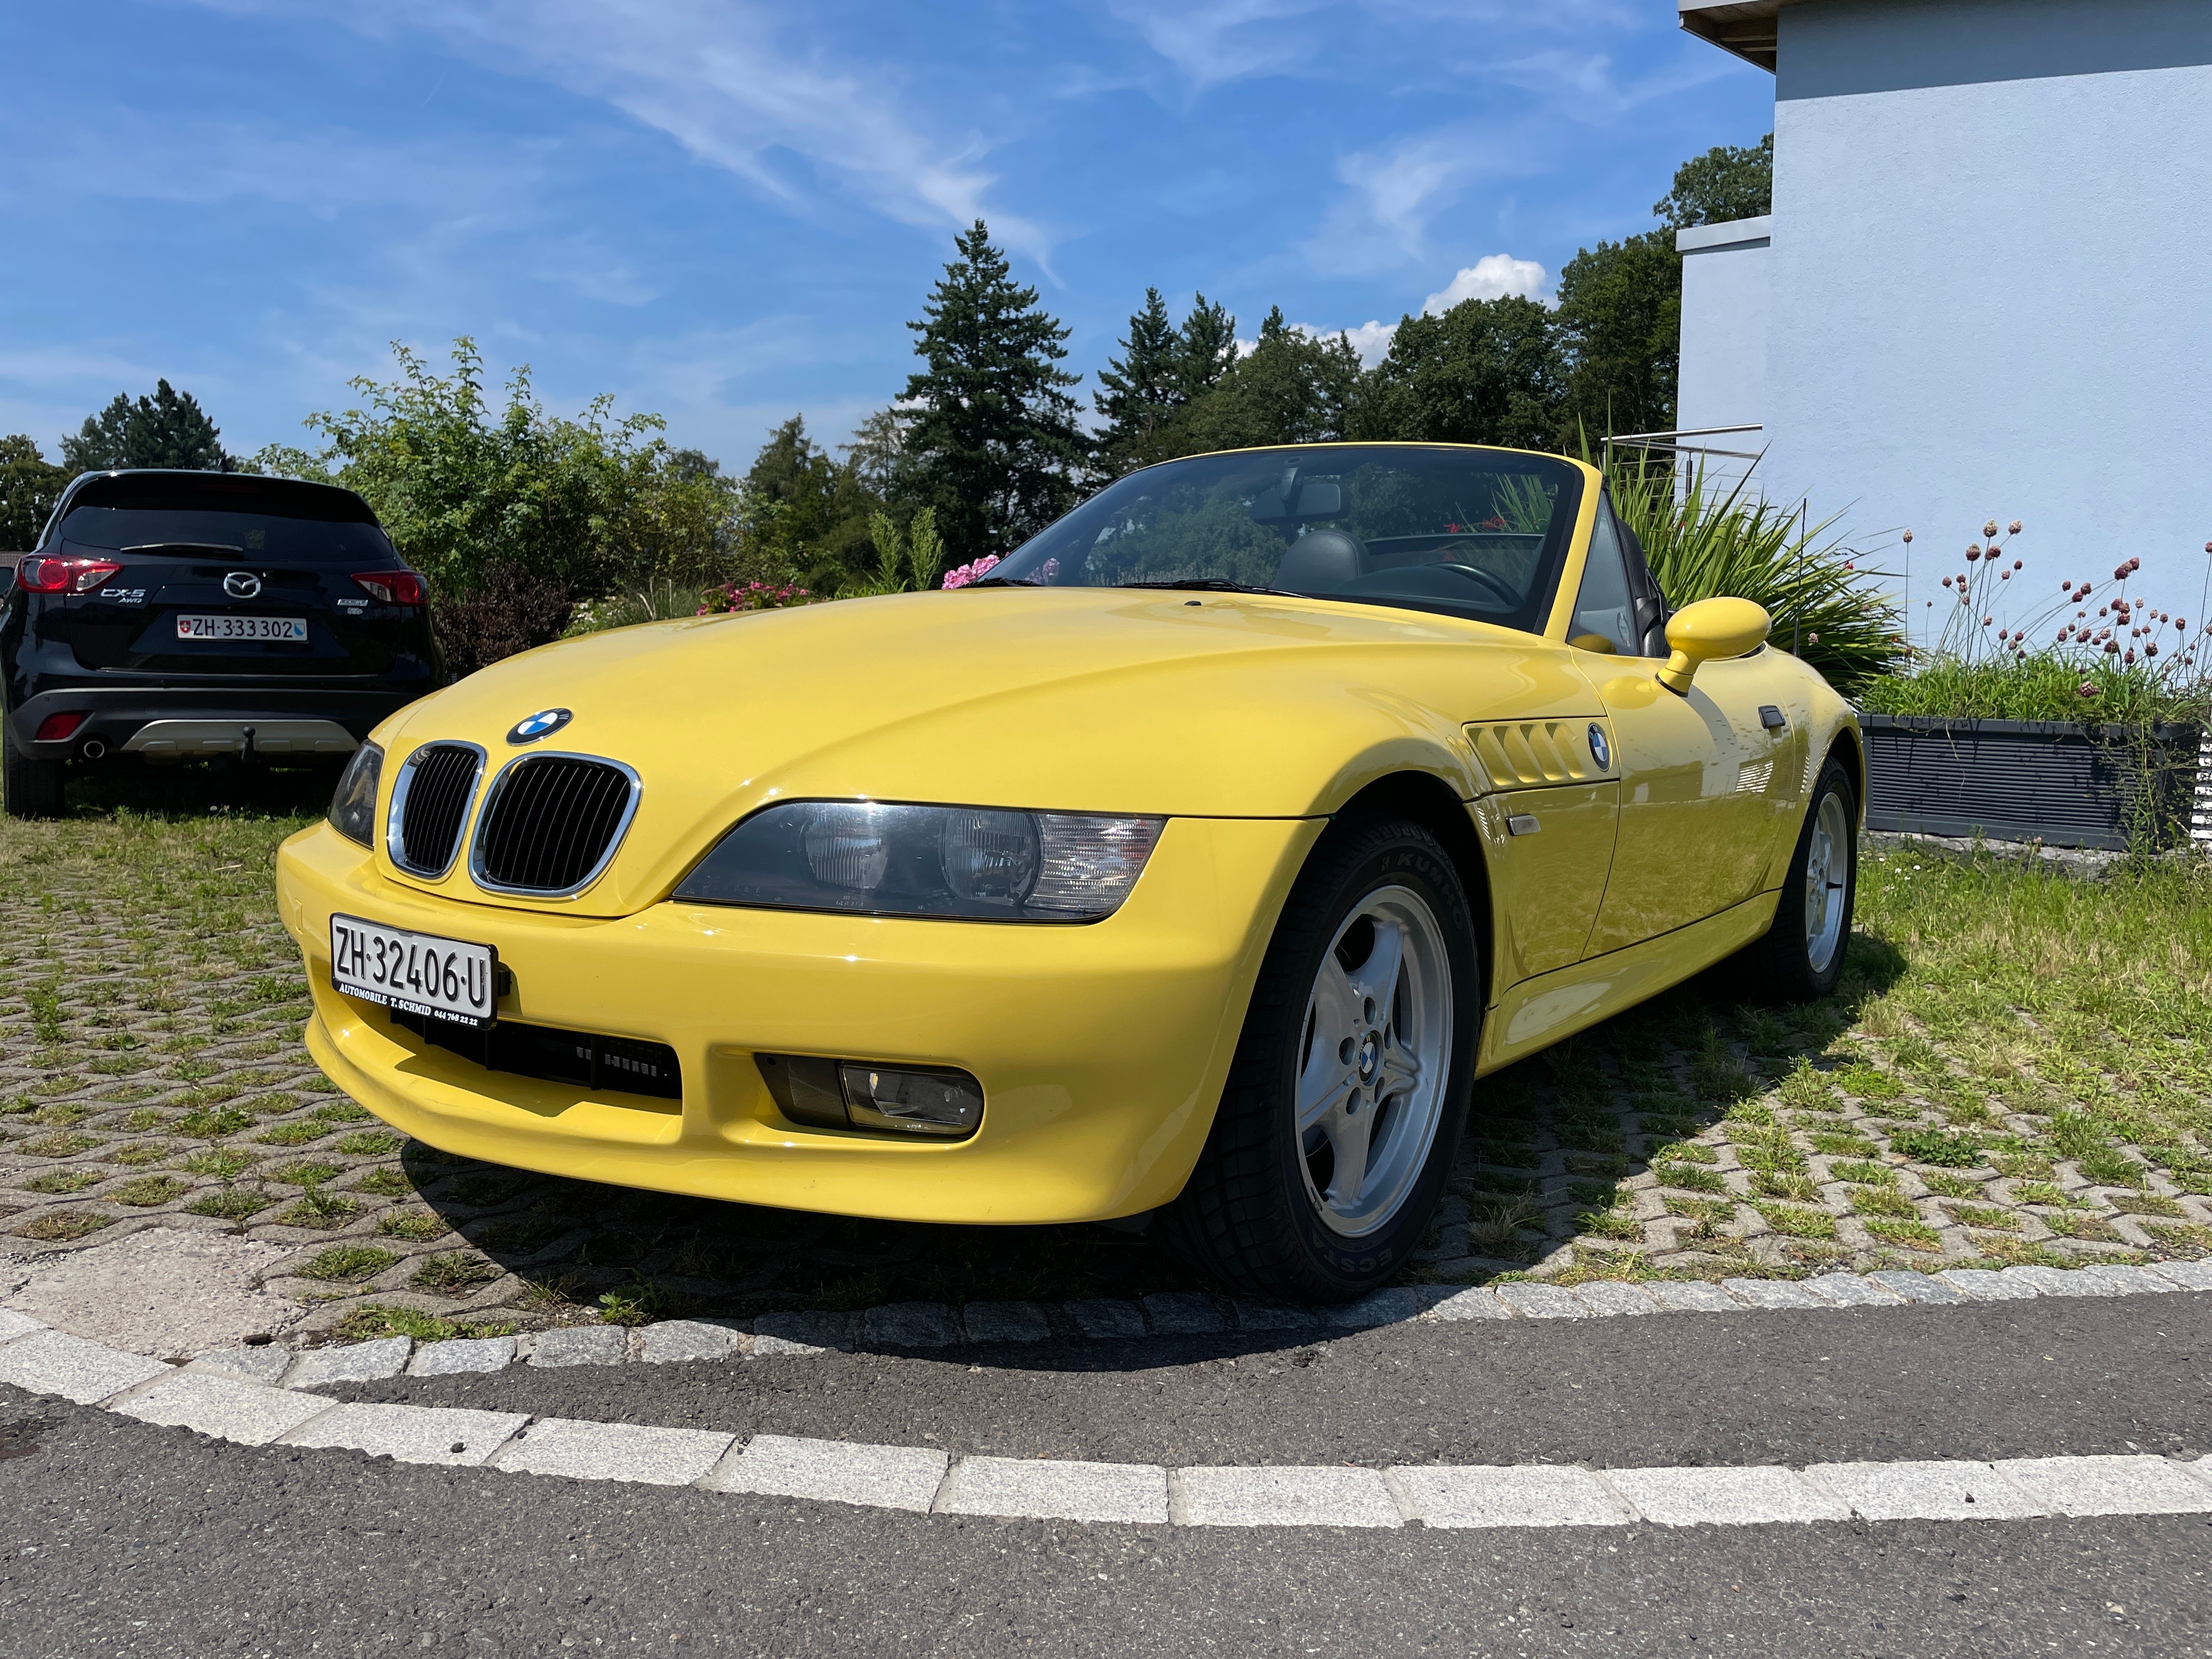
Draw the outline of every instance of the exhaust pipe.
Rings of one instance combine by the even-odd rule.
[[[98,760],[106,753],[106,746],[104,741],[95,738],[87,740],[82,746],[81,754],[86,760]]]

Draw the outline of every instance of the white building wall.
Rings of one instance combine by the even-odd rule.
[[[1762,217],[1686,229],[1677,234],[1677,247],[1683,256],[1680,352],[1677,425],[1687,432],[1735,426],[1765,426],[1767,393],[1771,218]],[[1751,464],[1739,459],[1687,455],[1690,465],[1703,465],[1708,485],[1730,486],[1747,473]],[[1765,445],[1762,430],[1685,441],[1714,449],[1755,454]]]
[[[2196,618],[2212,532],[2212,4],[2204,0],[1808,0],[1780,12],[1765,489],[1772,498],[1809,494],[1814,520],[1838,512],[1865,545],[1911,527],[1915,631],[1942,613],[1924,605],[1987,520],[2024,520],[2025,587],[2055,597],[2061,578],[2107,580],[2114,563],[2138,554],[2153,602]]]

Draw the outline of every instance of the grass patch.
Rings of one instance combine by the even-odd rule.
[[[1961,1176],[1930,1170],[1921,1174],[1920,1180],[1930,1193],[1948,1198],[1977,1200],[1987,1197],[1987,1190],[1982,1183]]]
[[[331,1333],[339,1342],[357,1342],[404,1335],[420,1342],[434,1342],[462,1338],[479,1338],[513,1334],[516,1328],[513,1323],[460,1322],[446,1320],[410,1309],[370,1304],[353,1310]]]
[[[447,1295],[457,1295],[500,1277],[500,1269],[482,1257],[468,1252],[449,1252],[428,1256],[410,1281],[415,1288]]]
[[[1620,1241],[1639,1241],[1644,1237],[1642,1224],[1632,1217],[1613,1210],[1586,1210],[1577,1212],[1573,1218],[1573,1228],[1576,1232]]]
[[[374,1115],[350,1100],[319,1107],[313,1115],[314,1118],[327,1124],[338,1125],[371,1121]]]
[[[185,1113],[173,1126],[176,1133],[195,1139],[217,1139],[236,1133],[252,1126],[254,1120],[244,1112],[228,1107],[218,1109],[197,1109]]]
[[[354,1190],[380,1196],[400,1198],[412,1195],[416,1189],[414,1182],[402,1170],[386,1166],[376,1169],[354,1184]]]
[[[81,1133],[52,1135],[35,1141],[27,1141],[13,1149],[22,1154],[39,1158],[58,1158],[72,1157],[100,1144],[98,1137]]]
[[[137,1143],[114,1149],[105,1155],[111,1160],[131,1168],[159,1162],[170,1155],[174,1149],[164,1143]]]
[[[328,1231],[344,1225],[358,1211],[358,1206],[350,1198],[312,1188],[273,1219],[280,1224]]]
[[[121,1186],[103,1196],[112,1201],[136,1207],[151,1207],[172,1202],[189,1190],[187,1184],[167,1174],[145,1176]]]
[[[430,1212],[404,1212],[393,1211],[380,1216],[378,1220],[378,1231],[385,1236],[402,1237],[416,1243],[429,1243],[445,1236],[452,1231],[443,1218]]]
[[[366,1132],[346,1136],[337,1142],[333,1150],[348,1156],[370,1158],[386,1156],[398,1150],[403,1143],[403,1137],[394,1133],[381,1132]]]
[[[91,1168],[73,1168],[49,1171],[15,1183],[21,1190],[45,1195],[58,1195],[74,1193],[97,1184],[106,1176],[105,1171]]]
[[[316,1161],[306,1161],[276,1167],[265,1171],[268,1177],[288,1184],[307,1187],[318,1186],[343,1172],[343,1166]]]
[[[1886,1102],[1901,1099],[1906,1092],[1904,1085],[1893,1076],[1870,1066],[1855,1065],[1841,1069],[1833,1075],[1834,1083],[1850,1095],[1866,1101]]]
[[[1891,1148],[1914,1162],[1930,1165],[1960,1168],[1975,1167],[1984,1162],[1980,1144],[1973,1136],[1926,1128],[1909,1131],[1891,1137]]]
[[[2039,1218],[2050,1230],[2059,1236],[2076,1240],[2124,1243],[2124,1238],[2108,1224],[2093,1216],[2074,1212]]]
[[[1689,1191],[1713,1194],[1724,1194],[1729,1190],[1725,1179],[1717,1170],[1696,1165],[1670,1161],[1653,1166],[1654,1173],[1662,1185]]]
[[[1775,1231],[1791,1237],[1821,1240],[1833,1239],[1837,1233],[1836,1219],[1826,1211],[1768,1202],[1754,1202],[1753,1206]]]
[[[2018,1231],[2021,1224],[2020,1218],[2008,1211],[1996,1207],[1955,1202],[1948,1207],[1954,1220],[1970,1228],[1990,1229],[2008,1231]]]
[[[1850,1196],[1850,1209],[1855,1215],[1917,1219],[1918,1212],[1911,1200],[1893,1188],[1870,1188],[1854,1191]]]
[[[1934,1229],[1922,1222],[1884,1219],[1866,1221],[1863,1224],[1869,1235],[1887,1243],[1914,1251],[1936,1251],[1941,1249],[1941,1240]]]
[[[1818,1152],[1832,1157],[1867,1159],[1875,1155],[1877,1149],[1872,1142],[1858,1135],[1839,1132],[1815,1132],[1810,1137],[1814,1148]]]
[[[90,1235],[112,1224],[112,1218],[90,1212],[53,1212],[36,1218],[15,1231],[16,1236],[40,1242],[70,1242]]]
[[[322,1281],[360,1282],[374,1277],[401,1259],[395,1253],[374,1247],[363,1245],[337,1245],[323,1249],[307,1261],[292,1270],[296,1276]]]
[[[1896,1173],[1886,1165],[1865,1161],[1832,1164],[1832,1172],[1836,1179],[1847,1182],[1872,1187],[1893,1188],[1897,1183]]]
[[[272,1196],[254,1188],[227,1188],[197,1199],[185,1207],[189,1213],[236,1221],[242,1221],[266,1209],[275,1201]]]
[[[180,1161],[179,1167],[188,1173],[229,1180],[261,1161],[258,1155],[232,1148],[219,1148],[194,1153]]]
[[[331,1133],[331,1126],[309,1120],[303,1120],[278,1124],[254,1138],[257,1143],[285,1147],[299,1146],[321,1139]]]

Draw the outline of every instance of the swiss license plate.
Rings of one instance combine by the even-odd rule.
[[[330,923],[333,987],[338,992],[416,1014],[480,1028],[495,1021],[496,962],[493,947],[396,929],[349,915],[332,915]]]
[[[181,640],[307,641],[309,635],[306,619],[296,617],[214,614],[179,614],[176,618],[177,637]]]

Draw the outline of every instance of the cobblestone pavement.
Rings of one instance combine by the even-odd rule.
[[[1190,1289],[1190,1277],[1149,1237],[1107,1228],[966,1229],[871,1223],[682,1199],[545,1177],[453,1158],[390,1132],[319,1075],[299,1042],[308,1006],[298,957],[274,917],[267,872],[276,842],[301,820],[217,814],[163,822],[124,816],[0,829],[0,1249],[18,1258],[82,1248],[149,1224],[238,1232],[289,1249],[266,1284],[308,1306],[302,1330],[356,1340],[401,1332],[421,1338],[587,1323],[925,1302],[1059,1301]],[[1870,859],[1850,969],[1839,996],[1813,1009],[1770,1011],[1731,1001],[1715,975],[1480,1085],[1461,1161],[1414,1279],[1474,1285],[1511,1278],[1794,1278],[1829,1270],[2191,1260],[2212,1252],[2206,1025],[2195,1002],[2144,1023],[2081,996],[2032,1012],[1989,979],[1921,973],[1895,940],[1926,923],[1888,916],[1884,886],[1921,879],[1909,853]],[[2204,964],[2182,962],[2175,983],[2201,1002]],[[2016,869],[1944,879],[2057,882]]]

